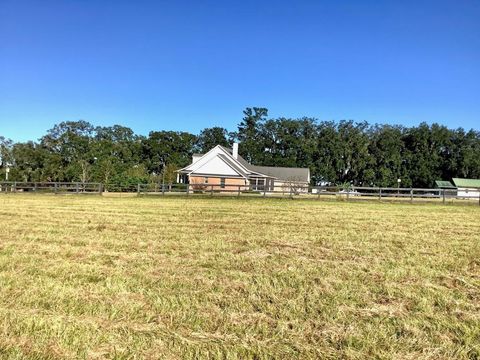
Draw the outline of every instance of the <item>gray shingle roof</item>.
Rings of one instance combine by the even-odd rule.
[[[237,160],[245,167],[250,171],[276,178],[279,180],[288,181],[294,181],[309,182],[310,172],[308,168],[281,167],[260,166],[252,165],[242,157],[239,154]],[[232,149],[221,147],[226,151],[232,154]]]
[[[246,177],[248,176],[248,172],[247,174],[242,168],[238,166],[238,164],[234,162],[235,161],[226,156],[222,154],[219,155],[217,155],[236,171],[240,174]]]
[[[253,171],[261,173],[269,176],[274,177],[280,180],[289,181],[294,181],[309,182],[309,168],[276,167],[258,166],[253,165],[249,165],[249,169]]]

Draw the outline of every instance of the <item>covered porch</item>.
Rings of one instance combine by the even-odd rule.
[[[274,191],[275,182],[275,178],[271,177],[263,176],[251,176],[247,179],[249,180],[250,190],[255,191]]]

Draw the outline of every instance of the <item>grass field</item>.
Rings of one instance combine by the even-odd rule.
[[[480,359],[480,207],[250,199],[120,198],[16,194],[0,196],[0,359],[126,358],[303,359],[327,358],[446,359]]]

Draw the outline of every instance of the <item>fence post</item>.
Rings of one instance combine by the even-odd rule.
[[[138,182],[137,187],[137,194],[140,194],[140,185]]]
[[[34,191],[36,194],[37,190],[37,184],[35,181],[34,186]]]
[[[290,198],[293,199],[293,188],[291,184],[290,187]]]
[[[102,192],[103,188],[103,184],[101,183],[99,183],[98,186],[98,191],[99,195],[101,195],[103,191]]]
[[[76,186],[76,192],[78,195],[79,191],[79,184],[77,181]]]
[[[317,188],[318,196],[318,200],[320,200],[321,189]]]
[[[54,184],[54,193],[57,194],[58,190],[58,184],[56,181]]]
[[[14,193],[16,193],[17,189],[17,184],[15,180],[14,185]]]
[[[349,185],[347,188],[346,200],[349,201],[350,187]]]
[[[238,185],[238,192],[237,197],[240,197],[241,187],[242,186]]]
[[[186,195],[189,196],[190,186],[190,184],[186,184]]]
[[[379,201],[381,201],[382,195],[382,188],[379,188]]]
[[[446,198],[445,189],[440,190],[442,191],[443,199],[443,203],[445,206],[446,200]]]
[[[410,191],[410,200],[412,204],[413,202],[413,188],[411,188]]]
[[[211,196],[213,196],[213,193],[214,185],[211,185]]]
[[[264,184],[263,198],[264,197],[266,196],[266,184]]]
[[[162,195],[165,195],[165,186],[163,182],[162,185]]]

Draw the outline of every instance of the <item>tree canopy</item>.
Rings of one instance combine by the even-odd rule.
[[[409,127],[375,124],[345,120],[339,122],[318,120],[313,118],[268,118],[268,109],[260,107],[246,108],[236,130],[231,132],[221,126],[203,129],[199,134],[164,130],[152,131],[146,136],[136,135],[132,129],[119,125],[105,127],[95,126],[84,120],[62,122],[56,125],[37,141],[14,142],[0,135],[0,174],[3,180],[7,166],[11,169],[10,181],[67,181],[117,183],[157,182],[163,176],[170,184],[174,179],[175,169],[189,164],[193,153],[206,152],[216,145],[230,146],[235,140],[240,142],[239,153],[253,164],[269,166],[309,167],[312,175],[312,184],[329,183],[371,186],[396,186],[398,178],[402,179],[402,186],[431,187],[437,179],[450,179],[454,177],[480,178],[480,132],[475,130],[450,129],[442,125],[421,123],[417,126]]]

